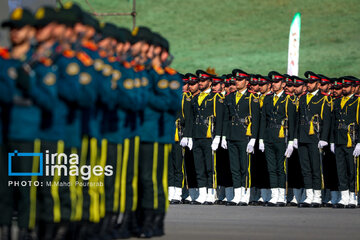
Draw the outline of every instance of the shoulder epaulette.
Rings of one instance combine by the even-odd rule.
[[[136,65],[134,68],[135,71],[138,72],[142,71],[146,68],[145,67],[144,65]]]
[[[48,67],[49,66],[51,66],[52,62],[52,60],[48,58],[42,57],[44,58],[40,58],[39,61],[39,62]]]
[[[0,57],[4,59],[10,59],[10,53],[8,49],[6,48],[0,47]]]
[[[164,69],[159,66],[153,66],[153,68],[159,75],[163,75],[165,73]]]
[[[68,49],[70,50],[67,50],[63,51],[63,56],[65,56],[67,58],[71,58],[75,56],[75,51]]]
[[[169,67],[165,67],[165,70],[168,74],[172,75],[174,75],[178,72],[174,69]]]
[[[132,67],[130,63],[125,61],[124,60],[123,65],[124,67],[128,69]]]
[[[93,64],[93,61],[91,57],[84,52],[78,52],[76,55],[79,60],[86,66],[89,66]]]
[[[87,41],[83,43],[82,46],[93,51],[97,51],[98,50],[98,46],[93,42],[89,41]]]

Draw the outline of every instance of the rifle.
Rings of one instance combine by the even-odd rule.
[[[217,185],[216,187],[216,171],[215,167],[216,168],[215,164],[216,158],[215,160],[216,156],[216,155],[215,151],[212,150],[212,165],[213,169],[212,173],[213,183],[213,189],[216,189]],[[208,124],[211,124],[210,128],[211,130],[211,137],[213,141],[214,139],[214,133],[213,135],[214,129],[214,116],[212,115],[208,117]]]

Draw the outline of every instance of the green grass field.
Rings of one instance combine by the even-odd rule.
[[[288,39],[290,24],[294,14],[299,11],[302,15],[302,22],[300,52],[300,75],[308,70],[334,77],[345,75],[354,75],[360,78],[360,0],[220,0],[137,0],[137,25],[145,25],[162,34],[170,40],[171,50],[175,58],[172,66],[181,72],[193,72],[197,69],[205,69],[210,66],[215,68],[218,74],[228,73],[235,68],[240,68],[248,72],[266,74],[271,70],[276,70],[285,74],[287,66]],[[89,0],[92,7],[98,12],[127,12],[131,10],[132,0]],[[102,17],[101,20],[113,22],[120,26],[132,27],[131,17],[117,17]],[[86,10],[90,9],[84,0],[77,0]]]

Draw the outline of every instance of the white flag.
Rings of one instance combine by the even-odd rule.
[[[299,68],[299,54],[300,40],[301,20],[301,15],[300,13],[296,13],[291,24],[289,37],[288,58],[288,63],[287,74],[291,76],[294,75],[298,76]]]

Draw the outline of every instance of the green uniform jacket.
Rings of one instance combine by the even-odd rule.
[[[294,138],[295,126],[296,108],[295,101],[295,97],[288,95],[283,92],[274,107],[274,94],[268,95],[265,97],[261,113],[260,128],[260,133],[259,138],[265,140],[263,141],[273,143],[276,142],[284,142],[287,134],[287,140],[291,142]],[[287,119],[287,124],[285,120],[285,119]]]
[[[190,112],[190,118],[192,122],[188,128],[186,125],[184,135],[185,137],[202,138],[209,138],[222,135],[223,124],[224,112],[224,98],[218,93],[210,92],[205,98],[199,107],[198,103],[198,99],[201,94],[197,94],[191,101],[192,108]],[[209,128],[209,121],[212,117],[211,123],[213,126],[213,130],[211,131],[211,127]],[[209,130],[213,133],[209,137]]]
[[[225,125],[224,134],[228,140],[237,141],[247,141],[251,138],[257,138],[258,134],[260,116],[260,112],[259,99],[255,95],[246,91],[237,104],[236,103],[236,92],[230,94],[226,96],[225,101],[225,113],[224,117]],[[248,130],[249,123],[252,124]],[[249,135],[246,134],[248,131]],[[248,120],[250,116],[250,121]]]
[[[298,126],[298,141],[301,143],[315,143],[317,144],[319,140],[327,141],[328,143],[331,123],[331,99],[327,96],[320,92],[320,89],[312,98],[308,105],[306,101],[307,95],[303,95],[300,97],[298,111],[298,118],[297,122]],[[319,117],[320,133],[317,134],[315,124],[313,121],[314,130],[314,134],[310,135],[309,133],[311,125],[311,121],[316,114]]]
[[[353,95],[345,104],[343,108],[341,108],[341,102],[342,98],[336,99],[333,103],[332,125],[331,132],[332,130],[330,142],[337,144],[348,144],[348,135],[350,127],[348,126],[353,125],[353,129],[355,130],[355,143],[351,133],[351,135],[349,135],[351,140],[350,142],[352,147],[354,147],[354,144],[360,142],[358,135],[359,131],[359,99],[357,96]]]

